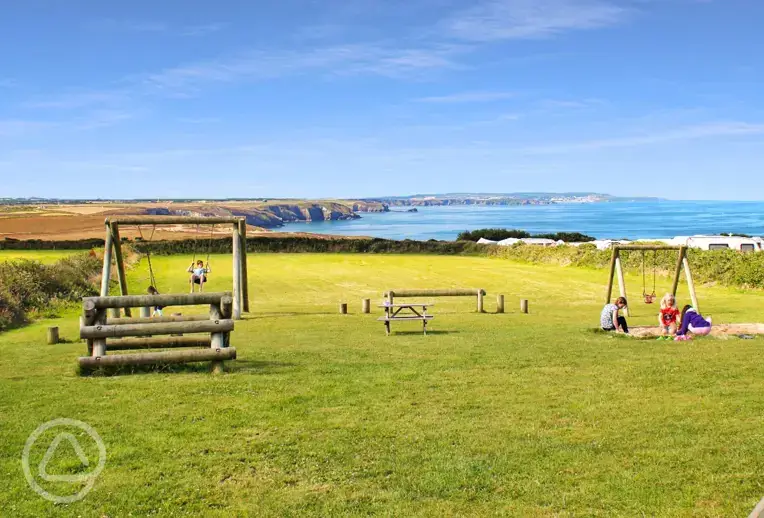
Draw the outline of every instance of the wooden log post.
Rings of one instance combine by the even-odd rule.
[[[93,338],[92,343],[92,357],[97,358],[106,356],[106,337],[90,337],[82,335],[83,330],[88,328],[81,328],[80,333],[82,338]],[[105,309],[99,309],[96,314],[95,321],[95,327],[99,327],[105,325],[107,315]]]
[[[147,319],[151,317],[151,307],[145,306],[144,306],[140,308],[140,318],[143,319]]]
[[[362,299],[362,313],[367,314],[371,313],[371,302],[369,298],[364,298],[366,299]]]
[[[241,241],[241,274],[242,308],[245,313],[249,313],[248,275],[247,260],[247,226],[246,219],[243,218],[238,222],[239,234]]]
[[[80,329],[80,337],[97,339],[147,336],[158,335],[170,335],[178,333],[190,334],[195,333],[223,333],[233,331],[235,321],[218,317],[213,320],[190,322],[175,322],[151,324],[140,324],[106,325],[104,317],[102,325],[97,317],[95,326],[87,326]]]
[[[114,351],[157,348],[157,349],[166,348],[200,347],[211,348],[211,337],[202,335],[201,336],[177,337],[171,336],[147,338],[128,338],[109,340],[107,342],[107,350]]]
[[[339,306],[339,313],[345,315],[343,314],[347,314],[348,310],[348,306],[347,303],[340,303]]]
[[[224,360],[234,360],[237,356],[235,348],[212,349],[199,349],[123,354],[98,357],[79,357],[79,366],[84,369],[91,369],[99,367],[138,366],[142,365],[169,364],[210,361],[214,364],[222,364]]]
[[[223,350],[225,347],[225,334],[222,332],[213,332],[210,336],[210,349],[217,351]],[[219,321],[222,319],[223,313],[220,305],[212,304],[210,306],[210,319],[214,321]],[[222,361],[214,360],[211,364],[211,372],[214,374],[221,374],[224,370],[224,365]],[[232,302],[235,308],[235,298]]]
[[[241,264],[242,253],[241,252],[241,238],[239,232],[239,227],[238,222],[233,225],[232,239],[233,243],[233,319],[237,320],[241,319],[241,315],[242,309],[241,305],[242,301],[241,283],[242,279]]]
[[[616,247],[614,247],[612,252],[609,273],[605,304],[609,304],[611,302],[614,277],[615,275],[616,261],[619,255],[619,249]]]
[[[521,313],[526,314],[528,314],[529,310],[529,306],[528,301],[527,299],[521,299],[520,303],[520,307]]]
[[[676,296],[677,290],[683,264],[683,260],[685,256],[687,248],[686,246],[681,246],[679,250],[679,256],[676,264],[671,293],[675,298]]]
[[[54,326],[48,327],[47,332],[47,345],[54,345],[59,343],[59,328]]]
[[[500,314],[505,312],[504,299],[504,295],[502,294],[498,294],[497,297],[497,308],[496,312]]]
[[[92,304],[92,309],[113,308],[121,308],[151,306],[159,305],[164,307],[173,306],[188,306],[197,305],[220,304],[221,298],[227,295],[230,296],[231,292],[198,292],[196,293],[187,293],[155,295],[110,296],[104,297],[85,297],[83,300],[83,308]]]
[[[102,275],[101,281],[100,296],[109,296],[109,290],[111,274],[111,269],[113,245],[113,238],[108,220],[105,224],[106,232],[106,236],[104,248],[104,255]]]
[[[628,302],[626,291],[624,273],[621,261],[620,254],[618,254],[615,259],[615,266],[618,282],[619,288],[619,292],[620,296],[625,298]],[[628,305],[623,310],[625,316],[629,316]]]
[[[189,322],[200,321],[209,321],[209,315],[189,315],[185,316],[178,314],[177,315],[156,317],[140,318],[108,318],[106,324],[109,325],[119,325],[149,323]]]
[[[477,312],[479,313],[483,313],[484,311],[484,292],[482,289],[478,289],[477,292]]]
[[[121,245],[121,239],[119,231],[119,226],[115,223],[111,223],[111,232],[113,239],[114,254],[117,267],[118,278],[120,286],[120,292],[122,296],[128,295],[128,287]],[[125,307],[124,310],[127,317],[131,316],[131,311],[130,307]]]
[[[83,305],[82,322],[83,326],[89,326],[94,325],[97,313],[96,304],[93,299],[83,299]]]
[[[687,259],[686,254],[683,258],[683,265],[685,276],[687,282],[692,304],[695,309],[700,312],[698,305],[698,301],[692,276],[688,259]]]

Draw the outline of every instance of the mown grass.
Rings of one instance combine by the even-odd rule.
[[[226,375],[213,377],[199,368],[106,377],[77,377],[73,363],[86,347],[80,343],[44,346],[45,321],[0,336],[0,408],[4,438],[0,446],[0,509],[13,516],[137,516],[154,515],[269,516],[339,515],[682,516],[745,516],[762,495],[764,383],[757,362],[764,340],[708,339],[677,343],[632,340],[595,332],[607,272],[551,266],[524,265],[498,259],[435,256],[264,254],[249,256],[251,314],[238,324],[231,341],[240,354]],[[54,506],[38,497],[25,483],[19,460],[27,437],[40,423],[60,416],[88,421],[105,440],[109,460],[91,493],[80,503]],[[370,296],[376,303],[385,289],[403,287],[482,287],[488,290],[487,309],[492,312],[495,293],[505,293],[508,314],[474,314],[474,299],[437,299],[431,336],[422,337],[417,324],[394,325],[395,336],[385,337],[377,315],[359,315],[360,299]],[[702,309],[717,322],[761,321],[762,293],[699,286]],[[188,256],[153,258],[161,292],[186,290]],[[209,290],[230,287],[230,256],[213,256]],[[653,324],[655,307],[634,305],[632,324]],[[129,273],[134,291],[144,291],[148,277],[144,264]],[[67,339],[76,337],[76,315],[54,321]],[[516,312],[519,298],[531,299],[531,315]],[[338,302],[348,301],[352,315],[337,315]],[[633,294],[641,290],[641,279],[627,278]],[[74,472],[76,462],[59,467]]]
[[[33,260],[38,261],[44,264],[52,264],[61,259],[77,253],[82,253],[82,251],[74,250],[0,250],[0,263],[13,260]]]

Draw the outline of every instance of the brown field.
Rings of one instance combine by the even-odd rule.
[[[104,221],[106,217],[117,215],[136,215],[149,214],[158,208],[168,208],[201,213],[226,215],[229,209],[243,208],[245,203],[229,203],[218,205],[196,203],[190,204],[171,204],[135,203],[133,204],[102,204],[20,206],[17,210],[9,205],[0,210],[0,239],[9,238],[24,240],[35,239],[55,241],[104,238]],[[187,239],[197,237],[209,237],[212,230],[208,227],[199,229],[195,226],[176,225],[156,226],[153,236],[153,240]],[[248,235],[265,235],[269,237],[312,237],[324,239],[333,239],[337,237],[303,232],[288,233],[268,230],[260,227],[248,225]],[[147,240],[152,233],[152,227],[148,225],[141,228],[129,226],[120,227],[121,236],[133,239],[142,235]],[[230,233],[229,229],[214,227],[214,237],[222,237]]]

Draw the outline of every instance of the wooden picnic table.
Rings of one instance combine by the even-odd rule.
[[[427,322],[435,317],[431,315],[427,315],[427,308],[434,305],[430,303],[413,303],[391,304],[388,303],[377,306],[385,309],[385,316],[379,318],[376,320],[384,322],[387,336],[391,335],[391,321],[404,321],[421,320],[423,325],[423,334],[427,335]],[[407,314],[400,315],[402,311]]]

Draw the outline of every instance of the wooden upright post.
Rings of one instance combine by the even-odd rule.
[[[371,302],[369,298],[365,298],[363,299],[362,300],[362,313],[366,314],[370,314]]]
[[[102,296],[108,296],[109,292],[113,244],[113,237],[109,223],[105,223],[106,236],[104,248],[104,255],[102,276],[100,294]]]
[[[625,284],[624,274],[620,257],[620,252],[616,257],[615,262],[615,266],[618,282],[619,288],[619,292],[620,296],[625,298],[628,301]],[[623,310],[625,316],[629,316],[628,309],[628,305]]]
[[[528,301],[527,299],[521,299],[520,303],[520,307],[521,313],[526,314],[529,312]]]
[[[110,225],[113,242],[115,259],[117,264],[117,270],[120,287],[120,292],[123,296],[128,295],[128,288],[123,257],[121,245],[121,240],[119,232],[119,227],[117,223],[111,223]],[[130,308],[125,308],[125,315],[129,317],[131,316],[131,312]]]
[[[613,249],[610,266],[607,291],[605,304],[609,304],[611,301],[614,276],[615,275],[616,261],[619,255],[619,250],[617,246],[614,246]]]
[[[248,278],[247,257],[247,241],[246,230],[247,224],[245,219],[241,219],[238,224],[239,234],[241,241],[241,272],[242,283],[241,287],[242,295],[242,308],[245,313],[249,312]]]
[[[222,350],[225,346],[225,333],[211,333],[211,343],[210,348],[213,350]],[[210,304],[210,320],[221,320],[223,316],[223,313],[220,306],[215,304]],[[222,361],[212,361],[211,366],[211,371],[216,374],[222,373],[224,369]],[[234,305],[236,300],[234,297]]]
[[[47,332],[47,343],[50,345],[59,344],[59,328],[54,326],[55,327],[48,327]]]
[[[347,314],[348,310],[348,306],[347,303],[340,303],[339,306],[339,313],[345,315],[343,314]]]
[[[92,357],[101,357],[106,356],[106,338],[104,337],[92,339]],[[107,318],[107,313],[105,309],[100,309],[96,311],[95,322],[95,326],[105,326]]]
[[[687,260],[686,251],[683,259],[683,263],[684,271],[687,282],[690,295],[693,307],[699,312],[697,296],[695,290],[694,282],[692,276],[688,259]]]
[[[482,289],[478,289],[477,294],[477,312],[479,313],[483,313],[484,311],[484,293]]]
[[[504,295],[502,294],[498,294],[497,297],[497,308],[496,312],[499,313],[504,313],[505,311],[504,302]]]
[[[232,236],[233,244],[233,317],[235,321],[241,319],[242,305],[242,290],[241,283],[242,279],[241,260],[242,256],[241,251],[241,239],[239,231],[239,225],[238,222],[233,225],[233,232]]]
[[[681,246],[679,252],[679,256],[676,265],[671,294],[676,297],[677,290],[684,258],[686,253],[687,247],[685,246]]]

